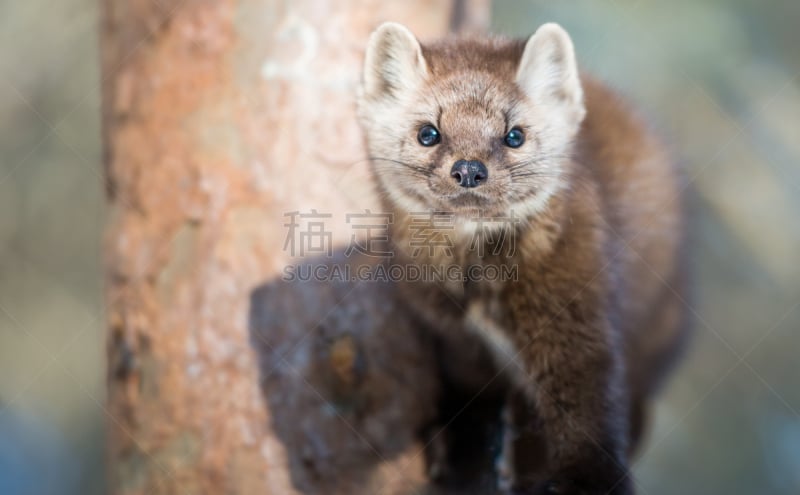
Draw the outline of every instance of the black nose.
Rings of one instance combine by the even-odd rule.
[[[451,170],[450,175],[455,178],[462,187],[473,188],[478,186],[485,182],[488,178],[488,170],[482,162],[477,160],[472,160],[468,161],[463,159],[455,162]]]

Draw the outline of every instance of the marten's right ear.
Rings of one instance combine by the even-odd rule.
[[[396,98],[408,91],[416,88],[426,79],[428,72],[427,67],[420,44],[414,36],[406,27],[397,23],[388,22],[383,24],[371,34],[366,52],[362,97],[370,100],[383,98],[388,96]]]

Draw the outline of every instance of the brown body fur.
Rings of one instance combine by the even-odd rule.
[[[512,487],[520,493],[633,493],[627,462],[640,437],[647,401],[683,341],[682,280],[680,257],[682,222],[678,173],[660,143],[649,134],[646,126],[615,94],[589,77],[581,77],[584,117],[580,107],[558,108],[557,112],[575,111],[576,131],[544,124],[550,117],[519,87],[519,70],[526,42],[497,39],[450,39],[422,47],[425,81],[385,99],[362,95],[362,117],[381,192],[396,217],[391,238],[401,259],[418,264],[471,266],[492,264],[518,267],[516,281],[471,280],[404,284],[403,293],[424,322],[441,336],[443,372],[454,391],[444,409],[444,453],[430,456],[444,485],[491,492],[499,476],[494,467],[500,406],[507,405],[505,461],[511,464]],[[457,225],[471,208],[492,215],[521,210],[522,221],[513,231],[514,253],[477,253],[467,245],[475,230],[456,226],[452,254],[410,253],[410,214],[421,211],[456,211]],[[458,158],[483,160],[489,170],[489,181],[474,195],[452,201],[446,173]],[[495,139],[508,131],[509,119],[521,122],[532,150],[521,158]],[[435,122],[444,137],[434,151],[417,146],[413,133],[423,122]],[[398,104],[396,120],[378,114]],[[520,174],[518,163],[528,164]]]

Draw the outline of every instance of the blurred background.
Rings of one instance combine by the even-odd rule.
[[[690,303],[697,330],[685,362],[668,383],[658,407],[650,439],[634,469],[641,494],[800,494],[800,208],[800,30],[800,1],[678,0],[671,2],[604,0],[570,2],[493,0],[493,30],[524,37],[545,21],[559,21],[573,36],[582,66],[622,91],[640,105],[686,163],[690,180],[692,235],[691,261],[696,282],[695,298]],[[105,219],[101,160],[99,47],[97,1],[91,0],[0,2],[0,406],[0,494],[104,494],[104,364],[101,237]]]

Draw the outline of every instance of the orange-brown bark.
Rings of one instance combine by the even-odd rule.
[[[414,429],[425,420],[435,389],[428,352],[403,315],[381,304],[392,288],[321,284],[287,288],[277,281],[290,254],[284,251],[286,212],[316,208],[344,221],[344,214],[370,204],[361,135],[353,111],[363,48],[370,31],[384,19],[405,22],[424,38],[442,35],[452,23],[454,2],[354,0],[281,2],[269,0],[105,0],[103,17],[104,131],[106,169],[111,217],[106,240],[109,374],[110,492],[121,494],[213,493],[220,494],[354,493],[355,488],[374,493],[402,493],[422,479],[422,460],[412,444]],[[466,1],[464,27],[471,29],[487,18],[488,1]],[[336,240],[345,241],[348,234],[334,227]]]

